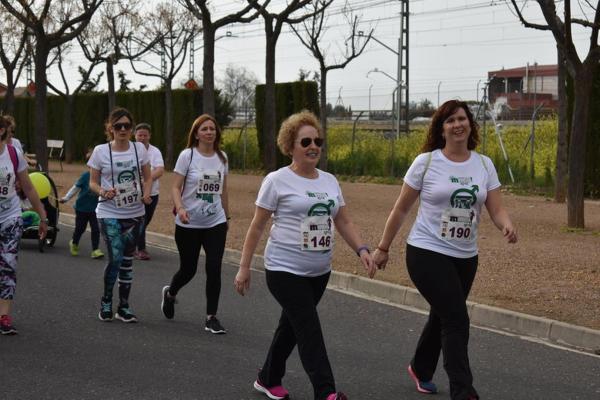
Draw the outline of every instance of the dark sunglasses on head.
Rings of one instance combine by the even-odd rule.
[[[132,124],[130,123],[116,123],[114,124],[113,125],[113,129],[117,131],[124,130],[131,130],[132,126]]]
[[[302,138],[299,142],[300,143],[302,147],[306,148],[307,147],[313,142],[317,147],[321,147],[322,146],[324,142],[323,138],[318,137],[313,139],[314,138],[304,137],[306,138]]]

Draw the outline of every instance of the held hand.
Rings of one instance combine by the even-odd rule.
[[[147,205],[151,204],[152,200],[150,196],[145,196],[147,197],[142,197],[142,202]]]
[[[234,285],[235,289],[240,295],[244,296],[248,291],[250,287],[250,282],[251,276],[249,268],[244,268],[240,267],[234,279]]]
[[[45,239],[47,235],[48,227],[47,223],[45,219],[42,219],[38,227],[38,233],[40,241]]]
[[[108,189],[103,191],[103,196],[104,198],[109,200],[113,199],[116,195],[116,189],[112,187]]]
[[[517,233],[515,228],[512,224],[508,223],[510,224],[505,225],[503,229],[502,230],[503,236],[508,239],[507,240],[509,244],[513,244],[517,242],[518,238],[517,237]]]
[[[62,198],[58,201],[62,204],[63,204],[67,202],[68,200],[64,198]]]
[[[388,261],[390,255],[386,252],[376,249],[373,255],[373,259],[374,263],[378,269],[384,270]]]
[[[182,207],[180,207],[177,213],[181,222],[184,224],[188,224],[189,222],[189,217],[187,211]]]
[[[368,251],[364,250],[365,251],[361,251],[360,256],[361,261],[369,277],[369,278],[373,278],[376,272],[376,268],[371,255]]]

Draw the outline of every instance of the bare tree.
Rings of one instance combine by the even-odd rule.
[[[2,34],[0,37],[0,60],[5,71],[7,88],[2,105],[2,111],[9,114],[14,114],[14,91],[28,55],[27,36],[27,28],[11,14],[4,9],[0,7],[0,31]]]
[[[524,16],[516,0],[510,0],[513,7],[523,25],[528,28],[550,31],[554,38],[564,57],[568,71],[573,80],[574,90],[574,102],[569,145],[567,206],[568,214],[568,226],[574,228],[584,228],[584,211],[585,151],[586,137],[589,125],[590,106],[593,85],[591,83],[600,60],[600,48],[598,44],[598,32],[600,28],[600,0],[594,6],[591,0],[578,1],[579,8],[583,11],[584,15],[593,14],[592,20],[588,19],[571,18],[571,0],[564,0],[564,14],[562,20],[557,11],[555,0],[536,0],[547,24],[530,23]],[[573,41],[572,30],[574,24],[591,30],[589,47],[587,57],[582,61],[579,56]],[[528,1],[524,1],[523,6],[527,5]]]
[[[1,4],[24,25],[29,29],[35,39],[34,61],[35,67],[35,82],[36,86],[35,99],[35,126],[37,135],[34,136],[35,148],[38,162],[45,171],[48,167],[48,157],[46,144],[47,136],[47,105],[46,100],[47,94],[46,71],[50,50],[71,40],[81,33],[98,7],[102,4],[103,0],[84,0],[74,1],[70,0],[56,1],[49,0],[39,1],[31,1],[21,0],[17,2],[9,0],[0,0]]]
[[[313,0],[309,7],[314,12],[313,16],[302,23],[304,30],[291,25],[292,29],[301,42],[312,54],[319,64],[320,92],[320,119],[325,139],[327,138],[327,118],[326,111],[327,75],[330,70],[343,69],[353,60],[361,55],[371,38],[373,30],[372,28],[367,35],[359,35],[358,29],[361,17],[355,14],[347,0],[342,10],[343,17],[350,31],[348,35],[344,40],[344,49],[328,63],[328,55],[330,48],[323,48],[321,42],[327,30],[327,22],[328,18],[326,9],[331,2],[324,0]],[[327,170],[327,139],[323,144],[320,162],[320,169]]]
[[[151,49],[159,38],[153,37],[146,47],[138,48],[136,54],[128,54],[127,48],[135,31],[140,30],[141,19],[139,18],[140,12],[140,3],[134,0],[118,0],[104,3],[89,25],[78,38],[81,47],[87,59],[93,63],[103,62],[106,67],[106,75],[108,87],[108,107],[111,111],[116,105],[115,73],[114,68],[120,60],[135,58],[139,57]]]
[[[222,92],[229,100],[238,111],[248,108],[248,104],[254,104],[254,100],[255,88],[259,81],[255,74],[244,66],[242,65],[237,66],[233,64],[228,64],[224,72],[224,76],[220,84]]]
[[[73,156],[73,143],[75,127],[74,112],[75,104],[75,96],[83,89],[90,78],[92,72],[97,63],[91,63],[87,69],[83,69],[82,78],[79,84],[71,91],[64,69],[65,56],[67,56],[71,46],[67,43],[53,49],[54,56],[51,64],[56,65],[59,72],[64,89],[60,89],[49,81],[47,81],[49,88],[65,99],[65,103],[63,124],[65,145],[65,161],[68,163],[72,162]]]
[[[313,10],[301,15],[295,16],[298,12],[311,3],[311,0],[292,0],[287,2],[285,8],[277,13],[270,12],[266,7],[261,7],[255,6],[260,13],[264,21],[266,44],[265,104],[264,127],[263,135],[265,144],[264,148],[263,161],[264,167],[269,171],[273,171],[276,167],[276,149],[275,144],[276,132],[276,117],[275,112],[276,108],[275,89],[275,65],[276,45],[284,24],[297,24],[321,12],[323,7],[327,7],[333,0],[326,1],[319,9]]]
[[[203,42],[204,43],[203,52],[203,111],[211,115],[215,116],[215,91],[214,78],[215,42],[217,39],[216,34],[217,30],[227,25],[235,23],[245,23],[250,22],[258,17],[258,11],[252,12],[254,7],[258,9],[264,7],[259,4],[259,0],[247,0],[248,5],[240,8],[239,11],[226,15],[216,20],[213,19],[210,2],[207,0],[178,0],[202,22]],[[263,4],[268,4],[271,0],[266,0]]]
[[[157,69],[150,64],[154,72],[143,71],[136,67],[136,62],[145,62],[134,57],[129,57],[133,70],[140,75],[158,77],[162,79],[165,92],[166,131],[166,147],[165,162],[168,167],[173,166],[173,153],[174,149],[173,142],[173,115],[172,86],[173,80],[181,68],[185,60],[189,43],[193,39],[194,31],[194,21],[186,10],[169,3],[161,3],[150,13],[132,41],[133,45],[139,48],[151,48],[151,52],[161,57],[161,68]],[[152,46],[153,37],[159,37],[158,42]],[[127,51],[136,54],[136,50],[130,49]]]

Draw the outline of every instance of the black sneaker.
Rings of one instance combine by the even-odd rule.
[[[222,326],[217,318],[213,316],[212,316],[207,320],[206,321],[205,326],[205,330],[210,332],[214,334],[224,334],[227,332],[226,331]]]
[[[112,302],[106,302],[102,300],[101,301],[101,308],[99,313],[98,316],[101,321],[107,322],[112,321],[113,317],[112,308]]]
[[[162,297],[161,308],[164,315],[167,319],[173,319],[175,311],[175,305],[178,301],[173,297],[167,294],[170,286],[164,286],[162,290]]]
[[[115,313],[115,318],[122,321],[126,323],[133,323],[137,322],[137,317],[133,313],[129,306],[119,306],[117,313]]]
[[[5,335],[16,335],[18,332],[16,328],[12,325],[12,321],[10,316],[6,315],[2,315],[0,318],[0,334]]]

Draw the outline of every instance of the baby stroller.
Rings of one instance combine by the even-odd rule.
[[[39,215],[36,219],[23,213],[24,219],[24,227],[22,239],[33,239],[38,240],[38,250],[43,253],[46,246],[53,247],[55,243],[59,229],[58,227],[59,213],[59,201],[56,186],[54,182],[47,173],[41,172],[34,172],[29,175],[39,194],[38,184],[42,189],[41,194],[49,193],[40,199],[45,209],[48,220],[48,230],[45,240],[40,240],[38,231],[39,225]]]

